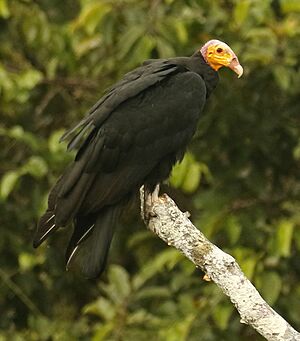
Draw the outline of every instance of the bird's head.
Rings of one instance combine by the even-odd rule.
[[[231,48],[225,43],[218,40],[210,40],[202,47],[200,51],[202,55],[205,60],[213,69],[217,71],[219,69],[223,66],[229,67],[231,69],[237,74],[240,79],[243,73],[243,69],[239,62],[237,57]]]

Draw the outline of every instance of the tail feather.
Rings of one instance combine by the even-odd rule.
[[[58,195],[63,179],[62,175],[57,181],[50,193],[48,199],[48,206],[47,210],[44,214],[40,219],[37,226],[33,239],[33,247],[36,248],[50,235],[56,231],[58,227],[55,221],[55,208]]]
[[[84,277],[89,278],[96,278],[102,273],[105,267],[110,246],[116,225],[121,209],[120,203],[119,205],[107,207],[100,211],[94,220],[90,217],[78,219],[75,222],[74,232],[69,244],[66,255],[66,266],[67,270],[72,269],[79,270]]]
[[[77,216],[74,220],[74,228],[72,236],[70,240],[67,248],[65,257],[66,259],[66,264],[70,261],[72,252],[74,252],[74,249],[82,242],[91,234],[94,227],[97,216],[90,214],[92,215],[84,216]]]
[[[55,223],[55,215],[53,211],[49,210],[47,210],[40,220],[33,239],[33,247],[36,248],[51,234],[55,232],[58,228],[56,224]]]
[[[55,215],[56,223],[61,226],[65,226],[69,221],[76,216],[79,209],[81,205],[85,198],[85,196],[91,185],[94,179],[95,174],[89,174],[83,173],[79,179],[76,184],[68,194],[57,198],[57,204],[55,208]]]
[[[64,173],[58,180],[50,192],[48,200],[48,207],[46,211],[39,221],[33,240],[33,246],[36,248],[48,237],[54,233],[58,228],[66,225],[76,214],[94,178],[94,174],[82,174],[83,165],[81,161],[75,162],[68,167]]]

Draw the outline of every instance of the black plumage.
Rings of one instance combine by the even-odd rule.
[[[197,123],[207,98],[218,82],[218,74],[205,61],[199,51],[191,57],[183,57],[161,60],[151,60],[129,73],[106,93],[91,109],[86,117],[76,126],[65,134],[61,139],[69,141],[68,148],[77,150],[76,158],[59,179],[49,195],[48,209],[40,221],[34,237],[34,247],[38,246],[58,228],[64,226],[73,221],[74,231],[67,250],[66,257],[67,267],[76,267],[88,278],[96,277],[103,271],[116,223],[124,205],[138,190],[140,186],[144,184],[151,188],[168,177],[174,164],[181,159],[196,129]]]

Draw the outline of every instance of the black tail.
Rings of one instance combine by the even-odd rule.
[[[66,269],[73,269],[79,271],[85,278],[96,278],[102,273],[105,267],[110,246],[117,221],[121,211],[122,205],[110,206],[103,209],[95,215],[92,216],[78,217],[74,220],[74,231],[66,253]]]
[[[48,206],[47,210],[44,214],[40,219],[38,223],[38,225],[33,238],[33,245],[35,248],[39,246],[48,236],[55,232],[58,228],[58,227],[55,220],[55,209],[58,193],[60,189],[61,185],[63,181],[63,176],[61,176],[57,181],[50,193],[48,199]]]
[[[82,174],[84,165],[84,161],[80,160],[72,163],[65,171],[63,175],[58,180],[50,192],[48,200],[48,209],[40,219],[33,239],[33,246],[36,248],[46,239],[56,231],[60,227],[66,226],[76,215],[84,198],[94,178],[95,174]]]
[[[58,228],[58,227],[55,223],[55,216],[54,211],[50,210],[47,210],[41,218],[39,222],[38,226],[35,232],[33,240],[33,247],[36,248],[50,235],[55,232]]]

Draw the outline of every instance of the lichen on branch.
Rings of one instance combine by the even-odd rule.
[[[143,186],[141,189],[141,205],[143,218],[148,228],[169,245],[174,247],[180,251],[198,267],[202,269],[205,273],[205,278],[210,279],[228,296],[238,311],[241,317],[241,322],[251,326],[269,341],[276,341],[291,340],[300,341],[300,334],[265,302],[251,282],[245,276],[235,259],[230,255],[224,252],[208,240],[199,229],[195,227],[189,219],[189,214],[181,212],[173,200],[165,194],[155,199],[150,193],[145,195]]]

